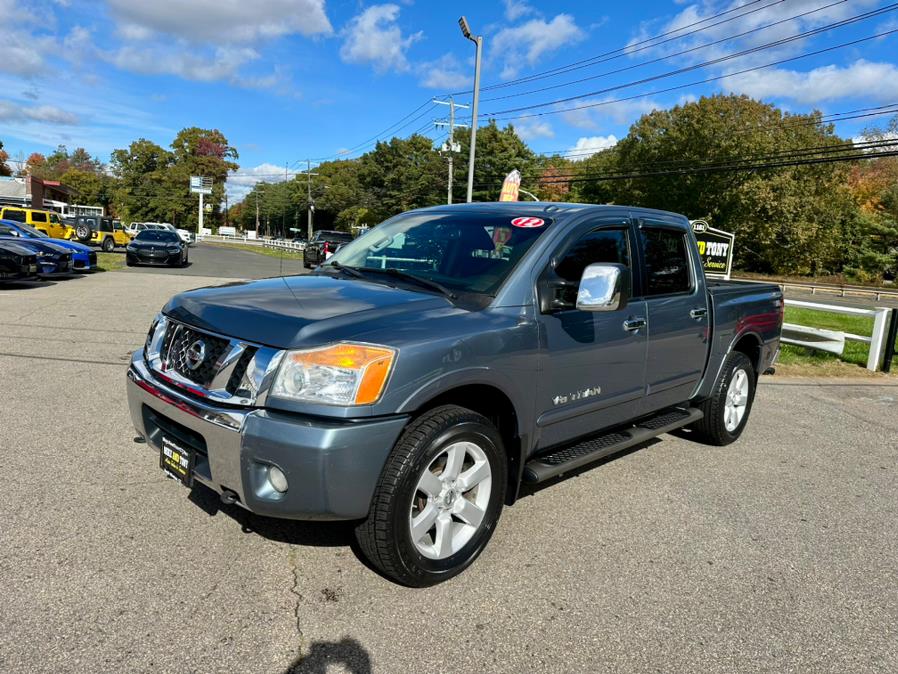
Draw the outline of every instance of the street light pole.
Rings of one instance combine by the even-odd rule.
[[[476,136],[478,120],[478,111],[480,87],[480,75],[483,40],[482,36],[473,36],[466,18],[462,15],[458,22],[465,38],[475,43],[476,47],[474,83],[472,110],[471,135],[470,142],[468,175],[467,194],[467,203],[472,201],[475,157],[476,149]]]

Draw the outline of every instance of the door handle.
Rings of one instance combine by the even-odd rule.
[[[637,317],[631,319],[625,320],[623,324],[624,329],[628,331],[635,331],[640,329],[646,327],[647,323],[645,318],[641,317]]]
[[[707,308],[693,308],[689,313],[690,317],[697,320],[702,318],[707,315]]]

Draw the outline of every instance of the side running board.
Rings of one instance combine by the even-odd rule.
[[[523,473],[523,481],[527,483],[539,483],[562,474],[576,469],[612,454],[648,441],[655,437],[690,424],[702,418],[703,414],[698,408],[676,408],[663,411],[641,420],[629,427],[620,428],[579,442],[575,444],[553,449],[529,460],[525,465]]]

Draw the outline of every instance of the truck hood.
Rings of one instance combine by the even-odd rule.
[[[359,338],[361,334],[388,322],[401,326],[400,314],[416,314],[433,309],[445,309],[452,306],[446,298],[429,293],[392,287],[360,279],[347,279],[322,275],[304,275],[235,283],[189,291],[173,297],[163,310],[166,315],[200,329],[251,342],[283,349],[314,345],[336,340]]]

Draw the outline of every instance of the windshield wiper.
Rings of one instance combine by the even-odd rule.
[[[335,260],[333,260],[328,263],[328,265],[339,271],[347,273],[347,274],[356,278],[364,278],[364,276],[356,267],[344,265]]]
[[[457,295],[447,287],[439,283],[396,268],[383,268],[361,267],[356,269],[357,271],[378,273],[387,275],[416,283],[422,286],[436,290],[450,299],[456,299]]]

